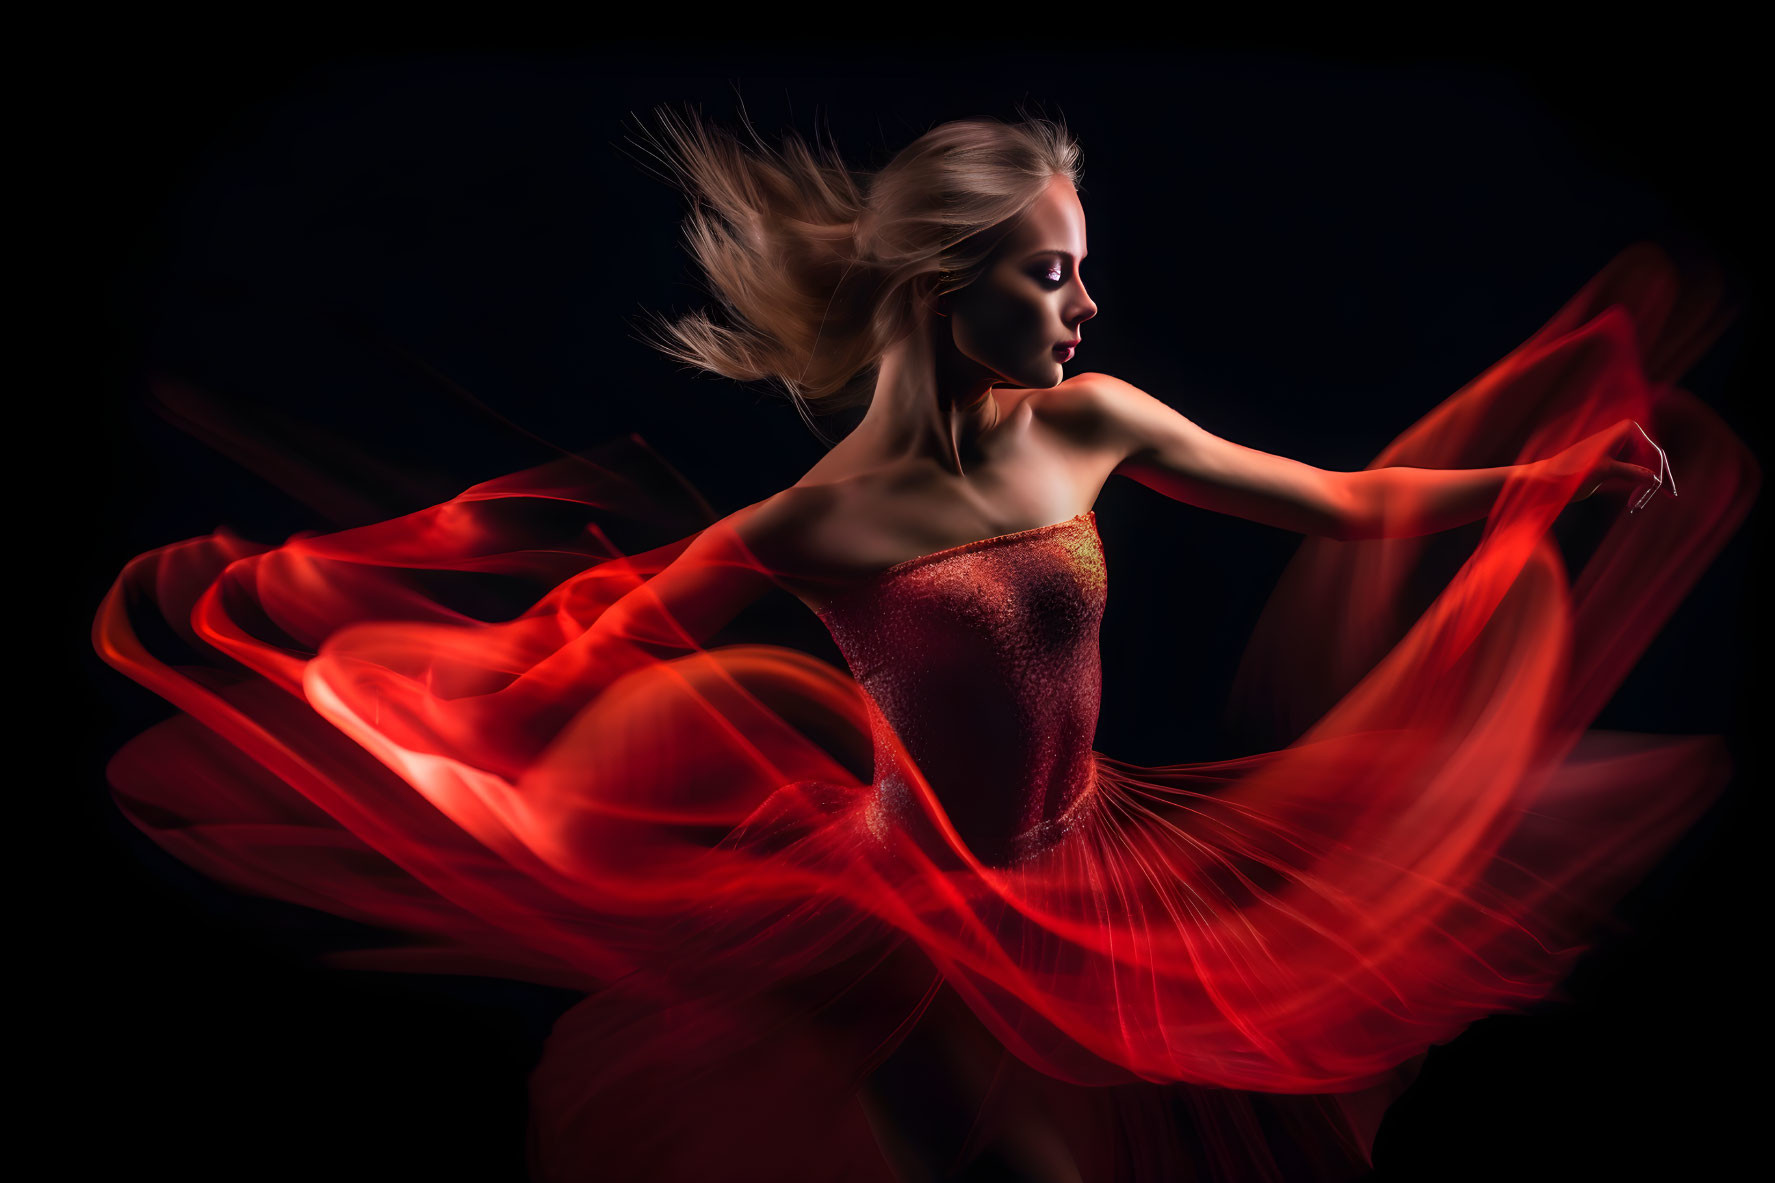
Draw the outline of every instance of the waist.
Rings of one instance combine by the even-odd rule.
[[[934,786],[932,790],[956,834],[980,862],[990,866],[1014,866],[1038,856],[1075,830],[1090,814],[1098,796],[1096,755],[1092,752],[1066,784],[1045,786],[1007,785],[1003,797],[995,802],[954,802]],[[936,857],[947,843],[928,813],[920,804],[910,783],[890,767],[877,776],[875,796],[866,813],[866,823],[879,840],[886,842],[892,829],[911,837],[929,854]],[[1044,816],[1024,825],[1029,808],[1018,808],[1017,793],[1056,804]],[[997,808],[978,808],[987,803]],[[975,785],[977,792],[987,787]]]
[[[1082,823],[1089,814],[1097,799],[1097,779],[1098,765],[1094,753],[1088,763],[1083,782],[1063,805],[1059,813],[1039,821],[1012,837],[1010,859],[1011,865],[1018,865],[1036,857],[1062,840]]]

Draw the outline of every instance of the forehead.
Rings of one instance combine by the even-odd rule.
[[[1075,189],[1066,177],[1057,174],[1020,220],[1006,240],[1005,249],[1017,251],[1045,249],[1066,250],[1081,259],[1086,252],[1086,229],[1084,212]]]

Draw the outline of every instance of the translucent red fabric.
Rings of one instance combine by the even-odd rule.
[[[224,882],[398,933],[388,948],[333,955],[342,967],[498,975],[589,992],[558,1024],[532,1082],[532,1166],[538,1178],[891,1179],[857,1089],[940,994],[927,1020],[991,1081],[973,1140],[1038,1126],[1089,1179],[1350,1177],[1364,1166],[1380,1116],[1425,1051],[1481,1017],[1548,995],[1621,893],[1706,809],[1731,774],[1720,740],[1590,731],[1593,718],[1746,512],[1761,480],[1755,461],[1721,421],[1675,383],[1721,328],[1711,285],[1685,285],[1655,247],[1623,253],[1532,338],[1401,435],[1370,466],[1477,468],[1607,450],[1631,418],[1667,448],[1681,495],[1619,519],[1573,572],[1549,532],[1582,475],[1507,485],[1474,549],[1422,608],[1426,539],[1306,540],[1265,611],[1239,678],[1241,700],[1299,726],[1295,742],[1238,760],[1139,767],[1092,750],[1101,686],[1097,643],[1110,569],[1092,514],[923,556],[838,590],[818,608],[851,669],[773,642],[705,645],[727,587],[770,574],[727,527],[683,516],[694,500],[638,441],[474,487],[443,505],[374,525],[260,547],[224,531],[143,555],[128,566],[97,614],[94,643],[106,659],[183,711],[121,750],[110,770],[119,807],[170,853]],[[611,539],[626,530],[654,541],[626,553]]]

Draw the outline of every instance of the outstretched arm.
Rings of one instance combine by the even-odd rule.
[[[1524,465],[1476,469],[1432,469],[1395,467],[1349,472],[1327,470],[1233,443],[1209,433],[1161,401],[1129,383],[1105,374],[1086,374],[1073,379],[1074,397],[1095,446],[1107,448],[1118,461],[1114,470],[1179,501],[1298,532],[1343,540],[1414,536],[1446,530],[1487,516],[1508,478],[1570,476],[1569,462],[1557,457]],[[1578,500],[1588,496],[1608,480],[1625,480],[1647,487],[1646,497],[1663,485],[1668,468],[1659,449],[1659,471],[1606,457],[1586,473]]]

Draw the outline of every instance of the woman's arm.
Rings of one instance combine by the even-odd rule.
[[[1156,398],[1120,379],[1096,373],[1077,376],[1072,382],[1096,447],[1106,447],[1117,461],[1114,471],[1188,504],[1303,533],[1344,540],[1415,536],[1449,529],[1487,516],[1508,478],[1570,478],[1570,461],[1561,456],[1531,464],[1478,469],[1431,469],[1396,467],[1349,472],[1327,470],[1239,445],[1211,434]],[[1657,490],[1669,470],[1659,449],[1660,471],[1604,457],[1587,472],[1578,500],[1588,496],[1607,480],[1624,478]]]
[[[621,559],[605,568],[613,584],[588,586],[585,605],[564,603],[561,610],[569,617],[592,616],[588,623],[565,626],[570,639],[556,651],[531,665],[496,695],[504,718],[515,713],[505,704],[519,702],[526,717],[544,719],[552,706],[572,707],[634,670],[696,653],[721,629],[776,582],[766,564],[781,547],[780,538],[792,536],[797,506],[782,494],[744,508],[703,529],[669,563],[649,577],[627,571]],[[601,611],[596,605],[609,596]]]
[[[780,564],[808,511],[789,491],[738,510],[704,529],[669,565],[610,604],[594,626],[601,635],[644,648],[653,657],[668,657],[696,650],[775,583]]]
[[[634,675],[686,662],[668,673],[681,702],[702,694],[717,683],[746,686],[746,671],[758,665],[702,661],[715,634],[778,582],[779,563],[794,551],[802,500],[779,494],[704,527],[670,558],[647,551],[632,562],[618,557],[589,570],[554,606],[554,620],[539,616],[511,648],[494,647],[476,658],[518,666],[510,681],[488,693],[463,695],[435,703],[428,724],[470,739],[488,768],[520,777],[588,706],[601,698],[609,709],[620,709],[606,695]],[[640,693],[659,693],[662,681],[642,683]],[[707,708],[719,714],[733,704],[725,699]]]

